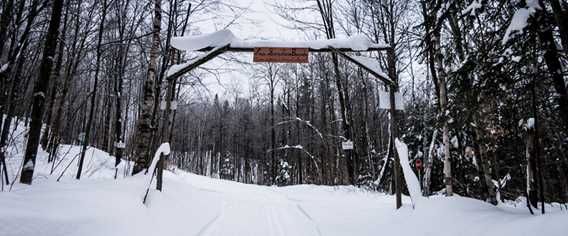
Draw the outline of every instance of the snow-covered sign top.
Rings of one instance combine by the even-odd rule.
[[[299,42],[293,42],[270,40],[244,40],[237,38],[230,30],[226,29],[220,31],[196,36],[174,37],[171,42],[172,46],[179,50],[192,51],[196,51],[207,48],[223,47],[229,44],[231,47],[238,48],[252,48],[263,47],[286,48],[301,48],[320,49],[333,47],[334,48],[346,48],[351,49],[354,51],[365,51],[371,48],[385,48],[389,46],[381,44],[372,43],[367,36],[359,34],[347,38],[341,39],[318,40]]]

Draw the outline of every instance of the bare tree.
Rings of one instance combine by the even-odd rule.
[[[154,88],[156,80],[157,60],[160,43],[161,17],[161,0],[154,0],[154,13],[153,20],[152,45],[150,49],[150,55],[148,71],[148,76],[144,83],[143,91],[142,112],[137,122],[137,137],[134,141],[134,150],[132,155],[137,159],[133,169],[133,174],[139,173],[149,165],[149,149],[152,142],[152,137],[153,129],[155,128],[152,119],[152,115],[155,104],[154,98],[155,94]]]
[[[46,37],[44,51],[40,69],[39,77],[34,87],[32,111],[31,116],[30,130],[28,135],[28,139],[24,156],[24,163],[20,178],[20,182],[26,184],[31,184],[32,182],[34,170],[42,123],[42,118],[45,107],[45,99],[52,70],[53,58],[56,52],[57,46],[57,41],[63,6],[63,0],[54,0],[52,6],[52,10],[50,22]]]

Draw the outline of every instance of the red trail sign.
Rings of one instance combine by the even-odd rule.
[[[309,49],[307,48],[282,48],[262,47],[254,48],[253,62],[266,62],[289,63],[308,63]]]

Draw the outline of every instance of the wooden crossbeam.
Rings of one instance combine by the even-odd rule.
[[[309,52],[331,52],[335,50],[337,51],[346,52],[360,52],[381,51],[386,51],[390,49],[390,47],[388,46],[374,46],[370,47],[366,50],[358,51],[351,48],[322,48],[316,49],[312,48],[308,48]],[[226,51],[233,52],[252,52],[254,51],[254,47],[241,47],[229,46],[230,47]],[[214,47],[207,47],[205,48],[199,49],[198,51],[204,52],[208,52],[214,49]]]
[[[172,74],[167,76],[167,80],[173,80],[211,60],[225,52],[253,52],[255,48],[249,47],[232,47],[229,43],[226,46],[214,48],[213,47],[209,47],[198,50],[204,52],[208,52],[208,54],[183,68]],[[387,78],[377,73],[363,64],[346,54],[348,52],[359,52],[349,48],[337,48],[330,47],[326,48],[317,49],[309,48],[309,52],[333,52],[339,54],[339,55],[361,67],[383,82],[391,86],[395,84],[390,78]],[[385,51],[390,49],[390,47],[371,47],[364,51]]]
[[[172,74],[168,76],[167,75],[167,80],[172,80],[177,78],[181,76],[186,73],[187,73],[205,63],[213,59],[221,54],[225,52],[230,48],[228,43],[226,46],[215,48],[208,51],[208,54],[183,68]]]
[[[365,70],[386,84],[390,86],[396,85],[395,84],[390,78],[385,77],[385,76],[375,72],[375,71],[363,64],[358,61],[344,52],[334,48],[330,47],[331,50],[351,62],[357,65]]]

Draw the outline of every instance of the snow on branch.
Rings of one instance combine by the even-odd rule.
[[[537,10],[541,9],[539,4],[537,0],[526,0],[526,7],[518,9],[514,14],[509,25],[506,30],[505,34],[502,41],[502,45],[504,45],[516,34],[522,32],[527,25],[528,24],[528,20]]]
[[[306,154],[313,162],[315,166],[319,173],[319,167],[316,160],[314,156],[306,150],[301,145],[297,145],[293,146],[286,145],[284,146],[273,149],[270,149],[266,152],[269,153],[275,151],[277,151],[291,149],[299,150]]]
[[[288,120],[285,120],[280,122],[276,124],[276,126],[285,125],[283,124],[291,123],[296,121],[301,123],[302,124],[303,124],[315,132],[319,137],[325,145],[328,145],[326,140],[324,138],[323,134],[315,127],[308,121],[302,119],[298,117],[293,117]]]
[[[0,66],[0,73],[2,73],[6,71],[7,71],[8,67],[8,63],[7,63],[3,65],[1,63]]]
[[[382,167],[378,177],[377,178],[374,182],[374,183],[376,186],[380,185],[389,162],[390,158],[389,159],[390,153],[390,148],[389,148],[383,159],[384,161],[384,163]],[[391,139],[388,139],[388,143],[387,146],[390,146]]]
[[[469,6],[462,11],[463,16],[464,15],[468,14],[471,16],[475,16],[478,10],[479,10],[482,8],[482,4],[480,0],[473,0]]]
[[[373,183],[377,186],[380,185],[381,182],[385,172],[388,162],[388,152],[383,158],[384,163],[377,178]]]
[[[342,141],[348,141],[348,139],[343,136],[339,135],[335,135],[329,134],[326,136],[333,138],[340,139]]]

